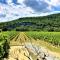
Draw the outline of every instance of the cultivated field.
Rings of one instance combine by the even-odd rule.
[[[56,46],[60,46],[60,32],[36,32],[32,31],[30,32],[26,32],[27,35],[35,39],[39,39],[50,43]]]
[[[35,52],[34,53],[36,52],[36,54],[41,54],[37,52],[40,50],[39,49],[38,47],[42,47],[44,54],[43,55],[45,54],[45,50],[47,54],[48,52],[49,56],[51,53],[51,55],[56,57],[60,57],[60,32],[37,32],[33,31],[27,32],[29,31],[25,32],[21,32],[13,31],[8,31],[6,32],[1,32],[0,35],[0,58],[4,58],[5,56],[5,54],[9,53],[8,58],[8,60],[10,59],[10,60],[15,58],[15,57],[16,56],[20,56],[24,57],[23,56],[27,59],[30,60],[27,58],[28,57],[33,58],[31,59],[36,60],[37,59],[37,55],[35,55],[32,53],[31,52],[32,48]],[[25,53],[22,53],[26,50],[27,50],[26,55],[28,51],[28,56],[26,57],[24,54]],[[22,59],[18,57],[17,57],[17,59]],[[19,53],[21,52],[18,51],[23,51],[23,52]],[[51,58],[53,57],[47,56]],[[42,50],[40,51],[41,53],[42,51]],[[12,55],[12,52],[14,54]],[[15,54],[15,53],[18,54],[16,55]],[[19,48],[22,47],[21,49]],[[20,54],[21,54],[23,55],[19,55]],[[29,55],[30,53],[30,57]],[[12,56],[14,55],[15,56]]]

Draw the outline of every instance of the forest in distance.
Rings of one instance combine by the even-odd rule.
[[[60,14],[53,14],[51,15],[38,17],[31,17],[19,18],[19,19],[7,22],[4,22],[0,23],[0,30],[5,31],[9,31],[13,30],[20,31],[48,31],[53,32],[51,31],[59,32],[60,30]]]

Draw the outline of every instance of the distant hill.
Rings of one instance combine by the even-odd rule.
[[[18,19],[13,21],[0,23],[0,31],[2,29],[4,31],[9,30],[10,32],[10,30],[23,31],[60,31],[60,14],[54,14],[50,15],[41,17],[27,17]]]

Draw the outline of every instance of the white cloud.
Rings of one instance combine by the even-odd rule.
[[[44,0],[50,5],[51,5],[55,6],[60,5],[60,0]]]
[[[50,11],[54,11],[54,8],[52,7],[56,7],[60,6],[60,0],[45,0],[45,1],[49,6],[46,8],[50,10]]]
[[[60,11],[54,12],[47,12],[43,13],[42,11],[38,13],[36,12],[31,8],[26,6],[24,3],[25,0],[18,0],[18,3],[20,3],[20,5],[14,5],[12,2],[12,0],[7,0],[8,5],[0,4],[1,10],[0,9],[0,14],[3,14],[7,16],[5,17],[0,17],[0,22],[8,21],[16,19],[21,17],[25,17],[38,16],[44,16],[55,13],[58,13]],[[47,3],[48,4],[47,9],[48,10],[53,11],[55,10],[51,7],[54,6],[59,6],[60,4],[60,0],[49,0],[51,1],[47,0],[37,0],[39,4],[40,1],[43,1]],[[43,6],[44,6],[44,5],[43,4]],[[40,7],[40,6],[39,5],[39,7]]]
[[[51,5],[55,6],[60,5],[60,0],[51,0],[50,3]]]
[[[33,10],[31,8],[27,7],[24,5],[15,5],[12,3],[10,2],[12,1],[7,1],[9,2],[8,5],[0,4],[0,7],[1,5],[3,9],[0,11],[0,14],[4,13],[6,16],[7,17],[2,17],[0,18],[0,22],[8,21],[16,19],[22,17],[26,16],[30,16],[32,14]],[[23,3],[22,2],[22,4],[23,4]]]
[[[24,0],[18,0],[19,3],[23,4]]]
[[[9,5],[12,1],[13,0],[7,0],[7,2]]]

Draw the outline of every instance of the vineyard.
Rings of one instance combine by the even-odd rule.
[[[39,44],[39,46],[43,46],[44,45],[46,48],[51,49],[51,51],[56,52],[60,54],[60,32],[37,32],[37,31],[30,31],[29,33],[27,30],[26,32],[17,32],[17,31],[6,31],[6,32],[0,32],[0,60],[3,60],[2,58],[4,58],[5,57],[6,58],[8,56],[9,50],[11,46],[22,46],[25,45],[26,43],[34,43],[36,45]],[[52,46],[54,46],[53,48]],[[57,46],[55,47],[55,46]],[[56,48],[56,47],[58,47]]]
[[[34,38],[34,39],[38,39],[49,42],[50,43],[54,45],[55,46],[60,46],[60,32],[26,32],[27,35]]]
[[[9,45],[9,41],[15,37],[17,33],[18,32],[13,31],[7,32],[9,31],[5,32],[1,32],[0,35],[0,59],[6,56],[4,55],[8,53]]]

